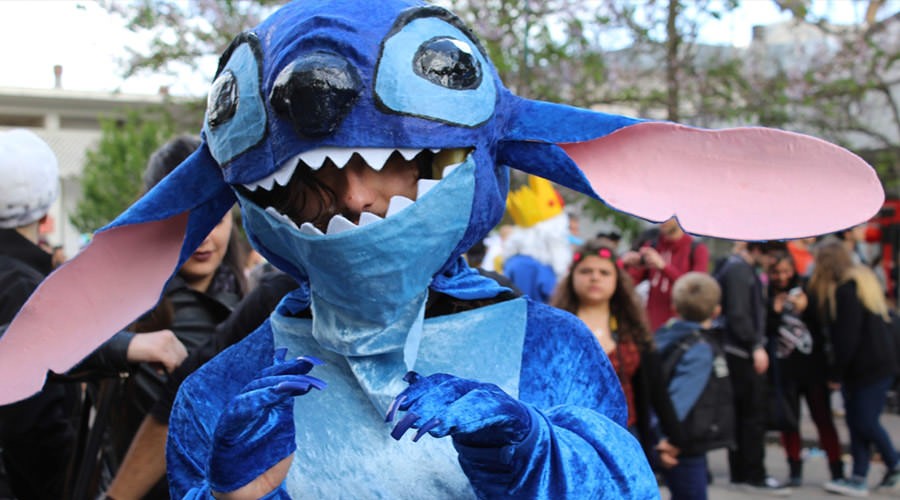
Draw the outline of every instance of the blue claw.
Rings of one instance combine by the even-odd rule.
[[[390,405],[385,416],[385,422],[391,422],[394,420],[396,413],[401,405],[405,402],[407,398],[404,394],[393,400]]]
[[[279,348],[274,351],[274,358],[275,362],[283,362],[285,359],[288,349],[284,347],[280,348]]]
[[[403,380],[410,384],[412,384],[418,381],[421,377],[417,372],[413,371],[409,371],[404,375]]]
[[[428,421],[420,427],[415,435],[412,440],[413,442],[417,442],[420,438],[434,428],[441,424],[442,422],[439,418],[435,417]]]
[[[317,366],[325,364],[325,362],[313,356],[299,356],[295,359],[299,360],[306,361],[313,365],[313,366]]]
[[[413,426],[413,424],[420,418],[417,414],[410,412],[405,415],[398,423],[394,428],[391,433],[391,437],[399,441],[406,431]]]
[[[296,362],[302,363],[297,366],[301,371],[305,373],[310,371],[316,366],[324,364],[324,362],[315,357],[309,356],[300,356],[296,358]]]
[[[302,394],[307,392],[312,388],[322,390],[328,385],[323,381],[314,377],[302,376],[304,377],[298,377],[298,381],[283,382],[275,386],[274,390],[281,392],[299,392]]]

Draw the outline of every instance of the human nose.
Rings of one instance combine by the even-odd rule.
[[[378,197],[377,192],[371,185],[369,181],[368,167],[357,167],[348,165],[344,170],[344,184],[341,199],[342,204],[341,211],[352,220],[358,219],[359,215],[364,211],[375,213],[380,216],[384,216],[384,213],[378,213]]]

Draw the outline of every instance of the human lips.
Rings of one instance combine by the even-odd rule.
[[[213,257],[214,252],[210,251],[197,251],[192,254],[191,259],[198,262],[205,262],[209,260]]]

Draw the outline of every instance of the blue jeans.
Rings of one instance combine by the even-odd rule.
[[[889,435],[880,423],[879,418],[884,408],[887,392],[891,385],[894,377],[890,376],[879,380],[875,382],[863,385],[843,384],[842,388],[845,410],[845,416],[850,438],[850,449],[853,462],[852,475],[863,478],[867,476],[870,463],[871,446],[875,447],[881,455],[886,466],[890,470],[896,467],[900,458],[890,439]]]
[[[708,471],[706,454],[690,456],[681,456],[677,457],[679,464],[670,469],[663,469],[663,474],[668,488],[671,494],[671,500],[707,500],[707,475]]]

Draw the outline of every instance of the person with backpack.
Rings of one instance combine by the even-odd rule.
[[[655,333],[655,339],[662,365],[661,373],[677,418],[678,429],[666,428],[666,422],[661,419],[662,433],[666,436],[658,446],[661,461],[664,466],[663,475],[673,500],[705,500],[707,496],[707,451],[734,445],[734,410],[732,402],[732,390],[727,367],[720,344],[721,331],[713,329],[713,321],[720,312],[721,291],[717,282],[706,273],[688,272],[677,280],[673,287],[673,305],[676,315]]]
[[[696,241],[694,237],[684,232],[675,217],[660,223],[658,235],[647,239],[637,250],[626,252],[622,257],[622,262],[636,284],[648,279],[650,285],[646,303],[646,308],[651,332],[657,329],[673,316],[671,301],[672,286],[677,279],[686,272],[692,271],[707,272],[709,265],[709,250],[705,245]]]
[[[736,488],[756,494],[779,496],[791,495],[792,490],[767,474],[764,461],[768,408],[767,398],[769,358],[765,347],[766,289],[761,278],[770,265],[769,253],[776,245],[765,241],[736,242],[734,250],[714,274],[722,290],[722,313],[720,320],[724,330],[723,346],[733,387],[736,421],[735,448],[728,451],[730,480]]]

